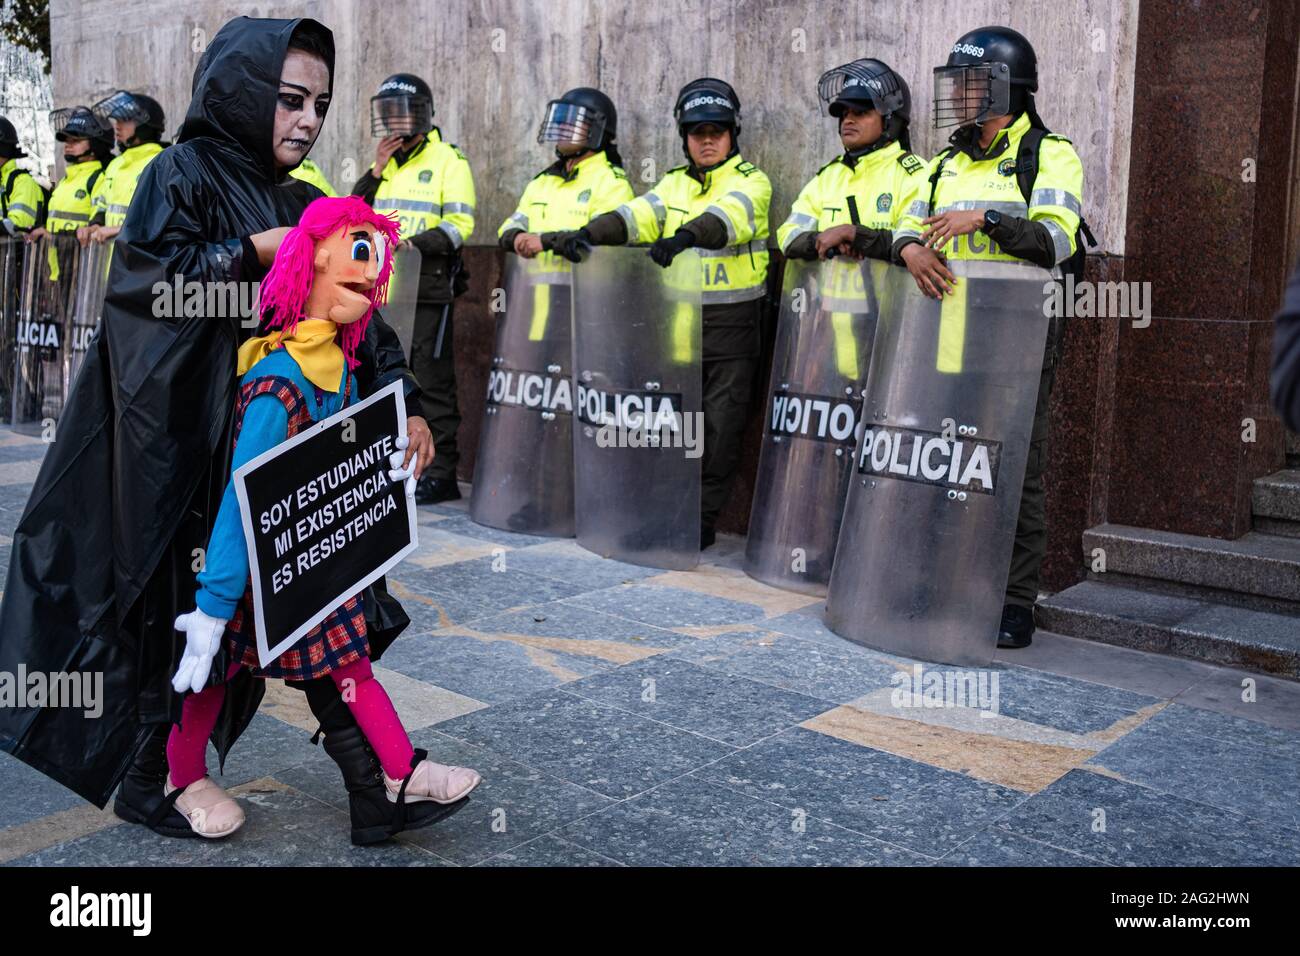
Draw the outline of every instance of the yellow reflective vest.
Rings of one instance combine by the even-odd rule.
[[[785,222],[777,230],[778,245],[784,253],[798,237],[848,223],[892,232],[907,213],[924,217],[928,187],[925,162],[894,141],[857,158],[841,155],[821,168],[799,193]],[[865,372],[858,360],[860,352],[854,333],[853,313],[862,311],[868,301],[860,264],[837,258],[829,263],[824,273],[829,285],[821,290],[824,308],[830,310],[836,366],[841,375],[857,381]]]
[[[435,128],[426,135],[426,141],[400,166],[392,157],[383,170],[372,206],[378,212],[399,217],[401,238],[406,239],[431,229],[440,229],[446,233],[458,251],[473,232],[476,196],[472,174],[467,160],[457,146],[442,141],[439,131]]]
[[[579,161],[567,172],[562,159],[533,178],[526,187],[514,212],[502,223],[497,232],[498,238],[515,229],[537,234],[581,228],[595,217],[635,198],[624,170],[611,162],[603,149]],[[544,337],[550,315],[550,285],[569,285],[572,265],[553,251],[544,250],[532,259],[520,261],[528,274],[533,291],[532,313],[529,328],[529,340],[538,341]]]
[[[99,160],[89,160],[67,166],[65,177],[55,186],[51,194],[45,227],[51,232],[74,231],[78,228],[88,225],[95,211],[94,198],[105,189],[104,167]]]
[[[1020,141],[1031,126],[1028,115],[1023,113],[1014,123],[998,133],[982,160],[975,160],[965,152],[953,148],[945,160],[943,152],[928,164],[924,212],[906,215],[895,231],[895,239],[908,235],[919,237],[923,230],[921,221],[929,212],[929,177],[942,160],[942,170],[934,189],[933,214],[950,210],[994,209],[1004,214],[1042,223],[1052,236],[1057,265],[1074,254],[1083,198],[1083,168],[1078,156],[1068,138],[1054,134],[1046,135],[1039,148],[1038,172],[1027,204],[1020,190],[1015,171]],[[980,230],[951,240],[942,251],[948,258],[1002,261],[1023,261],[1003,251]]]
[[[146,167],[164,148],[161,144],[150,142],[128,148],[110,162],[104,173],[106,183],[103,190],[95,199],[96,211],[104,213],[104,224],[111,227],[123,225],[140,177]]]
[[[1037,174],[1027,204],[1018,183],[1015,169],[1020,142],[1030,127],[1029,115],[1023,114],[995,137],[983,159],[976,160],[963,151],[951,149],[945,160],[942,152],[930,162],[926,179],[943,163],[934,187],[933,213],[938,214],[948,210],[990,209],[1043,224],[1052,236],[1057,266],[1074,253],[1081,214],[1083,187],[1083,167],[1068,138],[1049,133],[1039,145]],[[941,308],[936,369],[955,375],[963,370],[967,312],[966,283],[959,279],[952,294],[944,296]],[[950,240],[941,252],[950,259],[1018,262],[1025,261],[1002,251],[990,237],[978,230]],[[895,232],[896,239],[908,234],[920,238],[923,216],[907,216]]]
[[[30,230],[39,224],[45,200],[43,190],[30,173],[18,166],[15,160],[11,159],[0,166],[0,210],[19,230]]]
[[[842,155],[823,166],[798,195],[787,218],[777,231],[778,246],[784,252],[795,239],[806,233],[823,231],[835,226],[853,223],[872,229],[893,231],[906,213],[924,218],[928,193],[928,181],[925,175],[926,163],[895,141],[855,159]]]
[[[728,244],[719,250],[696,249],[702,261],[702,305],[748,301],[764,296],[769,254],[767,248],[771,182],[763,172],[737,154],[703,175],[703,181],[692,177],[686,165],[671,169],[651,191],[615,209],[627,227],[628,243],[651,243],[662,237],[674,235],[681,225],[707,212],[721,219],[727,230]]]
[[[317,187],[326,197],[334,197],[338,195],[319,166],[309,159],[305,159],[297,166],[288,175]]]

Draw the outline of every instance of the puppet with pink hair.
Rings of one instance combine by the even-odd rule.
[[[222,641],[231,661],[226,681],[245,666],[258,676],[305,682],[328,674],[346,693],[344,698],[382,767],[390,799],[396,802],[431,801],[451,806],[464,798],[481,780],[474,770],[437,764],[414,748],[386,692],[372,674],[362,594],[354,595],[269,666],[259,667],[244,533],[233,481],[226,488],[198,579],[197,609],[176,619],[176,628],[186,634],[186,648],[172,684],[178,692],[191,691],[184,701],[181,722],[173,727],[167,745],[168,775],[164,792],[200,837],[226,837],[243,825],[243,809],[206,774],[206,746],[224,700],[225,684],[203,687]],[[269,334],[248,340],[239,351],[240,390],[235,415],[235,441],[232,471],[356,401],[355,354],[377,302],[383,301],[399,234],[396,222],[374,212],[362,198],[348,197],[315,199],[283,241],[261,288],[260,308]],[[413,492],[412,469],[401,470],[401,450],[393,456],[389,480],[405,482],[408,496]]]

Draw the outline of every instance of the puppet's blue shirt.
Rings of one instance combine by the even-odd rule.
[[[210,539],[204,562],[204,569],[197,577],[199,588],[196,598],[198,608],[215,619],[230,620],[247,589],[250,570],[241,516],[232,478],[226,487]],[[288,438],[288,411],[275,394],[263,394],[253,399],[245,410],[242,428],[234,449],[232,472]],[[321,390],[307,379],[286,349],[280,348],[270,353],[253,365],[240,381],[241,388],[255,379],[274,376],[287,379],[295,384],[303,396],[313,420],[318,422],[344,408],[344,383],[348,374],[346,364],[336,392]]]

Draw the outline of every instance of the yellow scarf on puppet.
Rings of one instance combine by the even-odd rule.
[[[301,319],[291,334],[279,329],[269,335],[251,338],[240,347],[238,354],[238,374],[242,376],[259,361],[282,345],[297,364],[305,377],[318,388],[330,392],[338,392],[341,386],[344,366],[344,354],[336,339],[338,325],[327,319]]]

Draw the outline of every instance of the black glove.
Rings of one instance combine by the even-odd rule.
[[[572,263],[581,263],[589,254],[593,245],[590,232],[585,227],[574,231],[566,231],[555,233],[551,243],[553,250]]]
[[[660,266],[666,268],[671,264],[676,255],[695,245],[695,238],[688,230],[680,230],[670,238],[662,238],[653,243],[650,247],[650,256]]]

